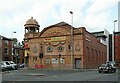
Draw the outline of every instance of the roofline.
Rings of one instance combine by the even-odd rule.
[[[47,28],[57,26],[63,26],[67,25],[74,28],[74,27],[67,23],[63,21],[58,23],[57,23],[49,26],[45,28]],[[65,24],[62,24],[63,23]]]
[[[2,40],[6,39],[9,40],[13,40],[10,38],[5,37],[1,35],[0,36],[0,37],[4,38]]]
[[[104,33],[104,31],[99,31],[95,32],[91,32],[92,34],[99,33]]]
[[[120,34],[120,30],[119,32],[113,32],[116,34]]]
[[[49,26],[45,28],[41,31],[40,36],[48,29],[52,27],[59,27],[67,25],[71,27],[67,27],[70,28],[74,28],[74,27],[67,23],[63,21],[58,23],[57,23]]]

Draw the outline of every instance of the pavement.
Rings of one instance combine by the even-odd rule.
[[[11,71],[1,71],[0,74],[9,73]]]
[[[42,71],[81,71],[82,72],[82,71],[97,71],[98,69],[69,69],[69,70],[62,70],[61,68],[60,70],[57,69],[33,69],[33,68],[28,68],[29,67],[19,68],[18,70],[31,70],[31,71],[38,70],[35,73],[38,71],[42,70]],[[10,70],[10,71],[1,71],[0,74],[9,73],[15,70]],[[39,75],[39,76],[44,74],[29,74],[29,75]],[[16,71],[16,70],[15,71]]]
[[[17,70],[13,70],[0,72],[0,74],[10,73],[13,72],[13,73],[19,71],[19,69],[21,73],[24,73],[24,76],[44,76],[48,74],[48,75],[52,73],[62,72],[61,73],[62,75],[63,71],[65,74],[66,72],[67,71],[67,73],[78,72],[91,71],[95,71],[99,69],[75,69],[71,70],[73,69],[67,70],[56,70],[44,69],[33,69],[26,67],[24,68],[20,68]]]
[[[40,69],[28,68],[27,67],[22,69],[26,69],[39,70],[67,70],[70,71],[68,70],[76,71],[74,70],[79,71],[89,71],[87,70],[92,71],[99,70],[97,69]]]

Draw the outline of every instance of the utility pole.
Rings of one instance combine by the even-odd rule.
[[[114,63],[115,59],[115,22],[117,22],[117,20],[114,20],[114,27],[113,36],[113,40],[112,47],[113,45],[112,49],[113,48],[112,56],[112,60]]]
[[[13,38],[13,34],[17,32],[16,31],[12,31],[14,32],[11,32],[11,41],[12,47],[11,45],[12,48],[12,52],[11,59],[13,62],[14,57],[13,59],[14,54],[13,53],[14,48],[13,41],[14,43]]]
[[[71,68],[73,69],[74,68],[73,65],[74,65],[73,62],[74,48],[74,44],[73,41],[74,43],[73,38],[73,13],[74,12],[70,11],[71,17],[71,36],[70,34],[71,38]]]
[[[0,37],[0,61],[2,61],[2,41],[3,37],[1,35]]]

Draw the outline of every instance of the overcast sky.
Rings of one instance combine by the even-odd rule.
[[[112,33],[114,25],[114,20],[118,19],[118,1],[120,0],[0,0],[0,35],[10,38],[13,37],[17,37],[18,40],[21,41],[23,40],[24,34],[24,25],[28,19],[30,19],[33,15],[33,18],[37,20],[40,26],[40,32],[44,28],[46,27],[60,22],[63,21],[67,23],[71,24],[71,14],[68,12],[71,11],[73,12],[73,25],[75,28],[80,27],[86,27],[86,28],[89,32],[102,31],[105,29],[106,29],[111,33]],[[117,21],[116,24],[116,31],[118,30],[117,27]],[[15,30],[17,33],[12,34]]]

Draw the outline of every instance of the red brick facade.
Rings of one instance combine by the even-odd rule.
[[[1,36],[2,38],[0,41],[0,45],[2,49],[1,50],[2,54],[1,52],[2,58],[3,62],[5,60],[12,60],[12,51],[11,47],[12,49],[12,44],[11,39]]]
[[[20,64],[24,63],[24,49],[21,47],[16,47],[18,46],[14,47],[14,50],[13,61],[18,64],[20,63]]]
[[[100,43],[96,38],[96,37],[89,33],[84,27],[78,28],[73,28],[73,49],[73,56],[71,56],[71,52],[70,48],[71,42],[71,26],[68,24],[64,22],[59,23],[45,28],[40,32],[36,32],[37,29],[39,31],[38,27],[35,26],[33,30],[33,24],[30,24],[30,26],[28,26],[30,22],[25,24],[25,42],[29,43],[28,44],[29,50],[29,67],[34,69],[36,64],[40,64],[42,63],[46,69],[62,69],[81,68],[96,68],[101,64],[106,62],[107,54],[106,55],[107,50],[106,46]],[[40,53],[43,53],[43,57],[41,60],[39,57]],[[38,25],[35,21],[34,25]],[[26,49],[25,51],[27,52],[28,50]],[[33,18],[30,19],[30,20],[31,21]],[[27,23],[29,21],[28,19]],[[71,62],[72,60],[72,64]]]
[[[84,56],[83,54],[84,58],[84,63],[83,61],[84,65],[84,68],[95,68],[106,62],[107,56],[107,50],[106,46],[101,43],[97,40],[96,41],[96,37],[90,34],[89,32],[85,31],[84,34],[84,44],[83,42],[84,48]]]
[[[115,62],[116,62],[120,63],[120,32],[116,32],[115,35]]]

